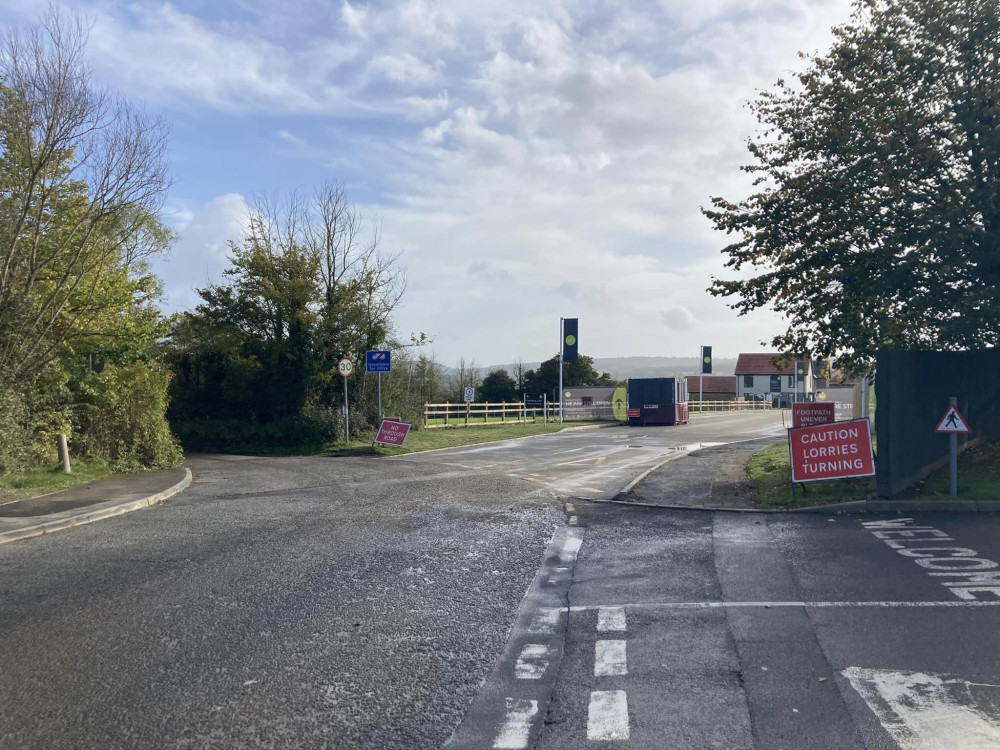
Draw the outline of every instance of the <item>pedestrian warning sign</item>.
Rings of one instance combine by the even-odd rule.
[[[971,434],[971,430],[968,425],[965,419],[954,405],[951,405],[935,429],[935,432],[949,434]]]

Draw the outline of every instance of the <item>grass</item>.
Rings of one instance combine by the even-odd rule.
[[[399,455],[408,453],[502,441],[516,438],[554,433],[566,428],[609,423],[585,422],[573,422],[562,425],[551,423],[547,425],[537,424],[509,424],[505,426],[491,426],[483,425],[483,430],[474,427],[448,428],[410,431],[403,448],[372,446],[373,433],[359,436],[346,446],[341,442],[328,445],[323,452],[327,455]]]
[[[752,456],[748,465],[748,471],[755,488],[755,500],[757,508],[770,509],[779,509],[791,507],[804,507],[849,501],[874,497],[875,486],[874,479],[842,480],[810,483],[796,486],[794,504],[792,496],[790,458],[787,442],[772,444]]]
[[[71,463],[72,474],[63,474],[58,465],[38,468],[0,480],[0,503],[4,503],[44,495],[74,486],[103,479],[112,473],[106,462],[93,460],[76,460]]]
[[[875,498],[875,483],[873,479],[838,480],[797,485],[794,504],[792,500],[790,462],[787,443],[782,442],[771,445],[751,457],[748,466],[749,475],[755,487],[757,507],[769,509],[810,506],[864,499]],[[960,454],[958,472],[958,497],[952,498],[949,494],[949,469],[947,465],[896,499],[939,500],[966,500],[979,501],[1000,500],[1000,443],[990,443],[982,446],[976,446]]]
[[[946,500],[962,500],[985,501],[1000,500],[1000,443],[989,443],[969,448],[958,456],[958,496],[953,498],[949,493],[950,478],[948,464],[914,487],[905,492],[899,499]]]

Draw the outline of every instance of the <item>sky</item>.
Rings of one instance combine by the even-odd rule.
[[[804,65],[797,53],[827,50],[832,27],[849,19],[851,0],[479,0],[319,1],[179,0],[171,3],[70,0],[59,4],[83,13],[92,24],[88,54],[96,78],[171,122],[169,165],[173,181],[163,217],[179,236],[169,258],[157,262],[171,311],[197,305],[197,289],[222,279],[228,241],[241,238],[248,198],[309,190],[325,180],[341,181],[363,215],[381,224],[383,249],[401,252],[409,286],[394,319],[399,335],[422,332],[433,338],[432,352],[446,365],[464,357],[485,364],[547,359],[559,350],[559,317],[579,317],[581,352],[594,356],[697,356],[700,345],[712,345],[718,358],[756,350],[785,324],[768,310],[742,317],[705,291],[714,276],[731,277],[720,251],[728,242],[699,211],[716,194],[735,201],[749,194],[746,143],[757,127],[746,101]],[[3,20],[15,24],[32,20],[42,3],[26,0],[0,0]]]

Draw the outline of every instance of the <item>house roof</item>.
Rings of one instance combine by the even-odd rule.
[[[705,375],[703,378],[703,391],[707,393],[719,393],[736,394],[736,389],[737,381],[736,376],[723,376]],[[690,375],[686,377],[688,393],[697,393],[699,390],[699,380],[702,376],[694,375]]]
[[[735,369],[735,376],[750,375],[795,375],[795,359],[791,360],[782,368],[775,367],[771,360],[781,357],[781,353],[740,353]],[[805,362],[810,363],[810,359],[806,357]]]

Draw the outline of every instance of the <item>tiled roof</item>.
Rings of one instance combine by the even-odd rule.
[[[743,353],[739,355],[735,369],[735,376],[750,375],[795,375],[795,359],[789,361],[785,367],[778,369],[771,361],[780,357],[780,353]],[[810,363],[808,357],[805,362]]]
[[[736,384],[737,380],[735,376],[725,376],[705,375],[703,378],[703,391],[706,393],[719,393],[736,394]],[[701,376],[695,375],[687,376],[687,386],[688,392],[693,394],[699,392],[699,380]]]

